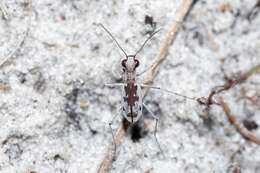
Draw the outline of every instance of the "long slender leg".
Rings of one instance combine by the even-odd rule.
[[[114,150],[116,154],[116,148],[115,137],[113,132],[112,125],[114,121],[118,116],[119,115],[121,114],[122,108],[121,106],[117,111],[117,112],[110,122],[109,121],[109,125],[111,132],[112,136],[114,145]]]
[[[162,150],[159,142],[156,135],[157,131],[158,121],[159,121],[159,117],[155,115],[154,114],[146,105],[146,104],[143,103],[144,108],[148,111],[155,120],[156,121],[155,126],[154,135],[155,139],[160,151],[163,155],[164,156],[163,150]]]
[[[149,88],[159,90],[163,92],[167,92],[167,93],[175,95],[181,97],[191,100],[196,101],[197,103],[197,98],[193,97],[186,96],[178,93],[176,92],[171,91],[164,89],[163,89],[160,87],[152,86],[143,84],[139,85],[144,88]]]

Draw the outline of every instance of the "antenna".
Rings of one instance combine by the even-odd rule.
[[[124,53],[126,57],[128,56],[126,52],[124,50],[119,44],[112,34],[110,32],[104,25],[100,24],[99,24],[110,36],[115,42],[120,50]]]
[[[140,48],[136,53],[134,56],[135,57],[139,52],[140,54],[140,52],[144,47],[147,42],[157,33],[162,29],[158,29],[158,30],[152,33],[145,41]]]

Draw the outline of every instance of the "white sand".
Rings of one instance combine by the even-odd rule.
[[[28,173],[33,170],[39,173],[95,173],[112,139],[108,125],[120,103],[120,89],[104,87],[104,83],[115,82],[120,79],[120,61],[123,55],[103,30],[95,24],[103,23],[114,35],[129,54],[134,53],[146,38],[145,32],[152,28],[144,23],[145,15],[152,16],[158,28],[163,28],[147,45],[139,55],[141,71],[151,64],[173,20],[180,1],[165,0],[143,1],[138,0],[126,1],[54,0],[34,1],[31,32],[22,48],[10,63],[0,69],[0,84],[9,86],[10,90],[0,92],[0,173]],[[152,169],[150,173],[214,172],[219,173],[232,171],[236,166],[241,167],[243,173],[260,172],[260,147],[246,140],[230,125],[221,109],[215,106],[211,109],[210,113],[213,123],[209,129],[201,117],[202,107],[193,102],[158,92],[150,91],[144,101],[161,119],[157,135],[166,156],[162,158],[151,132],[138,143],[134,143],[127,137],[119,148],[120,152],[112,168],[112,173],[138,173]],[[222,68],[229,77],[238,72],[243,72],[260,62],[260,13],[249,22],[246,17],[255,4],[256,0],[219,0],[217,1],[199,1],[191,12],[170,50],[169,54],[153,84],[189,96],[206,96],[213,87],[224,83]],[[22,0],[4,0],[9,14],[9,20],[0,19],[0,63],[21,38],[26,26],[28,18],[22,5]],[[260,125],[260,109],[244,99],[239,100],[241,87],[245,88],[249,96],[260,92],[260,77],[256,75],[245,83],[234,88],[223,95],[240,121],[247,119],[254,120]],[[220,12],[220,6],[229,2],[231,7],[225,12]],[[116,129],[120,123],[120,117],[112,126]],[[88,125],[97,132],[94,136]],[[260,136],[260,127],[254,132]],[[73,89],[77,98],[71,94]],[[153,130],[153,121],[149,126]],[[221,66],[221,59],[226,60]]]

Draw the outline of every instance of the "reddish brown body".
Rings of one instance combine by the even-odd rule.
[[[136,83],[130,82],[126,84],[128,85],[124,88],[126,93],[127,93],[127,100],[126,100],[129,105],[130,106],[134,106],[135,102],[138,101],[139,97],[138,95],[137,97],[137,86],[134,84]]]

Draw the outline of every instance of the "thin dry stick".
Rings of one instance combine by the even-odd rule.
[[[249,78],[255,74],[260,72],[260,64],[257,64],[251,68],[246,72],[245,73],[240,75],[238,78],[232,79],[228,79],[224,85],[215,87],[210,93],[208,97],[206,99],[205,97],[199,98],[197,100],[200,104],[205,105],[208,107],[213,104],[217,104],[218,103],[214,101],[214,96],[221,93],[221,92],[226,91],[227,91],[233,87],[238,84],[240,84],[244,82]]]
[[[22,38],[16,45],[12,52],[11,52],[6,56],[2,62],[0,62],[0,68],[2,68],[7,62],[11,60],[14,55],[18,52],[25,42],[26,39],[29,33],[31,24],[32,10],[32,0],[28,0],[26,1],[28,5],[27,4],[28,10],[28,19],[26,31],[24,33]]]
[[[248,130],[236,120],[235,116],[231,114],[231,111],[228,105],[224,100],[222,97],[220,97],[219,102],[219,103],[226,115],[230,123],[235,126],[236,130],[244,137],[249,140],[257,144],[260,144],[260,138],[259,138],[254,134]]]
[[[246,80],[253,75],[260,72],[260,64],[258,64],[254,66],[250,69],[243,75],[242,75],[241,79],[243,79],[243,81]]]
[[[169,47],[171,46],[176,37],[180,27],[180,25],[187,14],[193,3],[193,0],[184,0],[178,10],[175,15],[175,18],[170,30],[167,35],[165,40],[161,48],[160,49],[159,54],[156,59],[147,77],[144,81],[145,84],[152,83],[153,80],[157,74],[159,70],[159,67],[166,57],[167,56]],[[148,88],[146,88],[143,93],[144,93],[144,96],[148,90]]]
[[[4,2],[2,0],[0,3],[0,9],[3,15],[3,17],[6,21],[7,20],[9,19],[7,9]]]
[[[235,126],[235,127],[240,134],[247,139],[257,144],[260,144],[260,138],[259,138],[251,132],[249,131],[238,121],[237,120],[235,116],[231,114],[231,111],[228,105],[221,96],[218,102],[213,99],[215,95],[219,94],[224,91],[227,91],[236,85],[240,84],[244,82],[248,79],[255,74],[260,72],[260,64],[257,64],[251,68],[246,72],[242,74],[238,77],[234,79],[228,79],[225,84],[221,86],[215,87],[215,89],[211,91],[211,92],[207,98],[204,97],[197,99],[200,104],[206,105],[208,110],[209,110],[210,106],[214,104],[215,105],[221,106],[226,115],[227,116],[230,123]]]
[[[159,51],[159,55],[157,57],[153,66],[150,70],[147,77],[145,79],[143,83],[151,83],[155,77],[160,68],[160,64],[165,60],[168,53],[168,49],[172,44],[175,39],[179,29],[180,21],[184,21],[183,20],[189,11],[190,8],[193,2],[193,0],[183,0],[178,10],[175,15],[177,15],[174,17],[176,17],[172,25],[170,30],[166,36],[166,39]],[[98,170],[97,173],[104,173],[108,172],[111,166],[113,161],[115,158],[115,153],[113,152],[114,148],[111,144],[106,154],[100,165]],[[117,131],[115,137],[114,137],[116,145],[120,145],[122,142],[125,135],[125,133],[123,127],[124,126],[120,126]],[[143,96],[145,96],[148,91],[147,89],[143,89]]]

